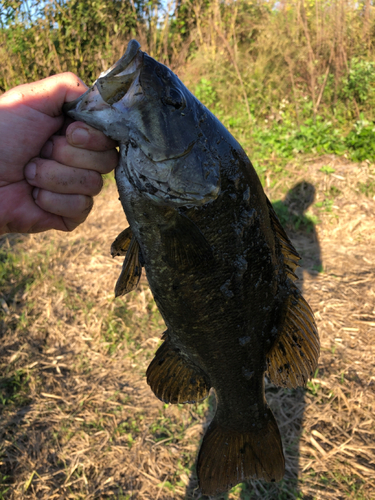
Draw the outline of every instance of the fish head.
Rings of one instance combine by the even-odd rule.
[[[207,117],[208,110],[195,98],[171,70],[140,50],[140,44],[135,40],[131,40],[123,57],[108,70],[103,72],[88,91],[74,101],[64,104],[64,112],[75,119],[80,120],[102,131],[106,135],[120,143],[124,170],[130,181],[145,195],[157,203],[168,204],[174,206],[187,206],[202,205],[216,198],[220,188],[219,160],[209,146],[200,125]]]

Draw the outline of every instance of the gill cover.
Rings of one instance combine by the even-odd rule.
[[[206,120],[208,111],[188,90],[173,72],[141,51],[139,43],[133,39],[129,44],[123,57],[107,71],[101,74],[96,82],[85,94],[75,101],[66,105],[64,110],[71,116],[81,120],[101,130],[121,144],[122,162],[123,170],[133,184],[145,195],[157,202],[173,205],[201,205],[216,198],[220,188],[220,168],[219,161],[199,125]]]

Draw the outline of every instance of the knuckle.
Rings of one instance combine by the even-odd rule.
[[[104,162],[102,162],[102,167],[101,171],[104,173],[108,173],[112,171],[118,164],[118,152],[113,149],[105,153],[106,157]]]
[[[73,86],[77,86],[77,82],[78,83],[83,86],[84,89],[86,87],[82,81],[77,75],[70,71],[69,71],[62,73],[57,76],[63,79],[69,84]]]
[[[80,222],[78,222],[66,217],[63,217],[63,219],[66,229],[67,232],[72,232],[77,226],[81,224],[81,220]]]
[[[63,136],[53,136],[50,140],[52,144],[52,149],[51,154],[49,158],[60,162],[64,164],[68,164],[71,160],[68,149],[66,146],[67,144],[66,138]]]
[[[77,187],[81,193],[90,196],[94,196],[98,194],[101,190],[103,185],[102,177],[99,173],[95,171],[91,171],[83,170],[81,174],[79,180],[77,177],[77,181],[79,184],[79,188]]]
[[[85,203],[85,207],[82,212],[83,216],[84,214],[86,218],[87,217],[93,207],[93,202],[94,204],[93,198],[89,196],[86,196]]]
[[[94,172],[95,175],[93,177],[93,194],[95,195],[99,194],[103,186],[103,181],[102,176],[98,173]]]

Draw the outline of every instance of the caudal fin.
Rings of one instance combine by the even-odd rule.
[[[267,418],[263,427],[259,429],[256,424],[245,432],[241,432],[221,426],[215,417],[211,423],[204,437],[198,458],[197,471],[201,491],[205,495],[216,495],[224,492],[239,483],[249,479],[263,479],[270,482],[282,480],[285,470],[285,463],[279,429],[271,410],[267,409]]]

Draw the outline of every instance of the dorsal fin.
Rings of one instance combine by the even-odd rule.
[[[286,316],[283,328],[277,341],[270,352],[267,356],[267,362],[268,366],[267,375],[274,384],[278,386],[294,388],[305,385],[309,378],[313,375],[318,363],[320,348],[319,338],[313,314],[308,304],[305,300],[296,286],[290,280],[290,285],[292,292],[288,299],[287,310]]]
[[[271,202],[267,199],[271,223],[277,240],[284,258],[284,264],[287,275],[291,292],[287,300],[287,310],[283,327],[276,342],[267,357],[268,370],[267,374],[273,383],[279,386],[295,388],[299,386],[304,386],[309,378],[313,375],[317,365],[320,351],[320,344],[313,313],[299,290],[293,282],[297,277],[294,272],[298,264],[300,257],[280,223]]]
[[[280,222],[274,209],[271,203],[267,197],[267,203],[268,205],[271,223],[275,233],[275,235],[280,245],[282,253],[284,258],[284,264],[287,273],[289,277],[293,280],[298,279],[295,274],[295,270],[298,265],[300,257],[286,233]]]

